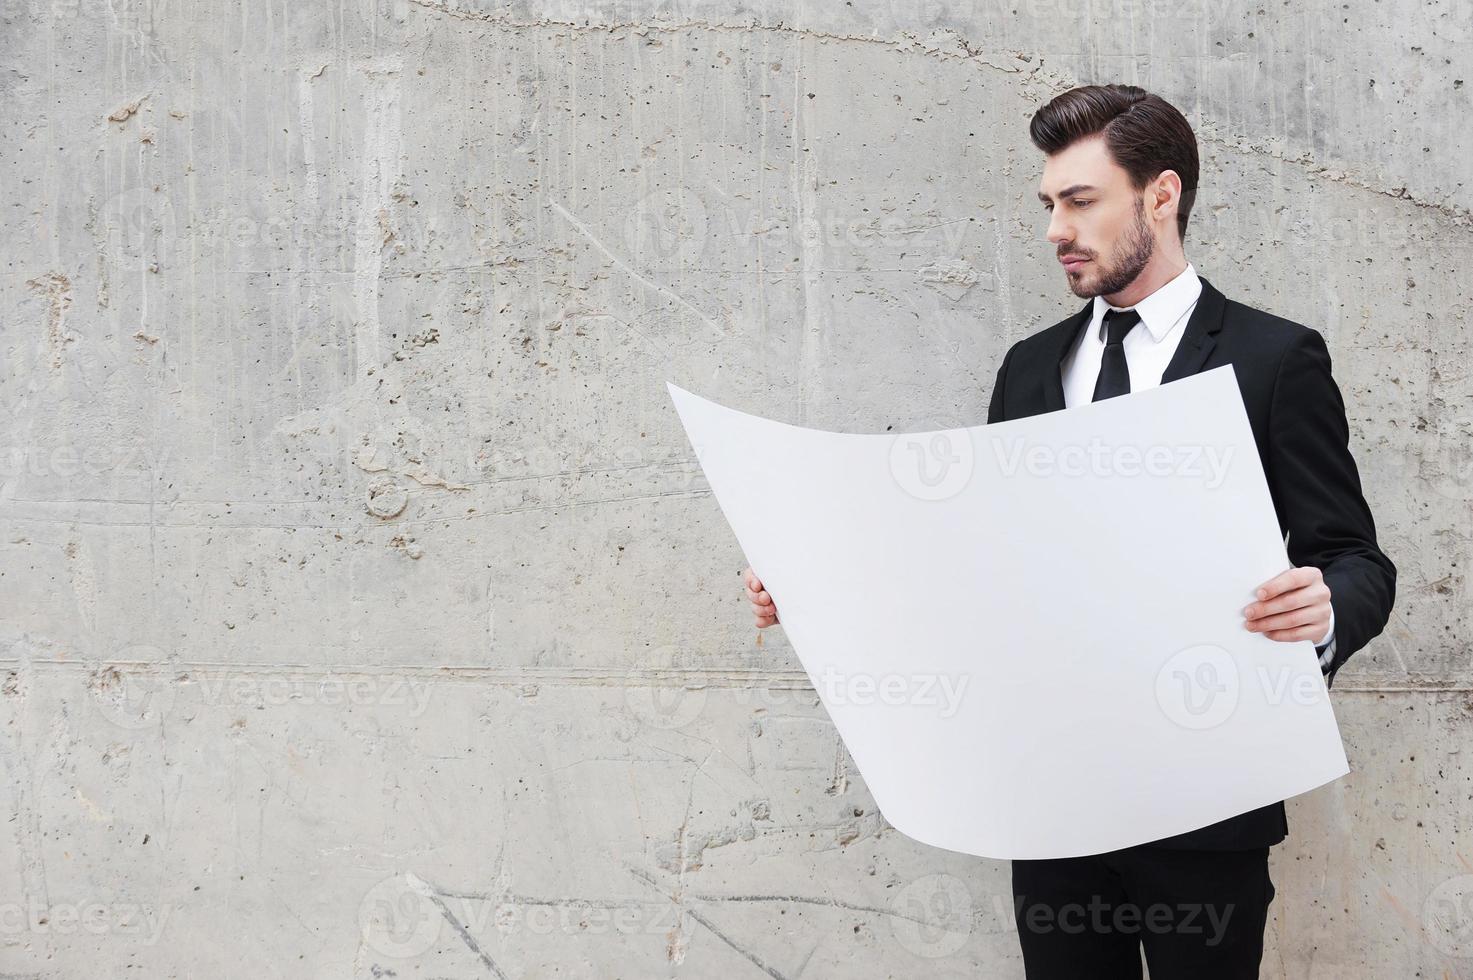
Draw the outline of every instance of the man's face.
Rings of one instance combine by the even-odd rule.
[[[1144,193],[1132,189],[1128,173],[1110,157],[1102,135],[1077,141],[1046,159],[1038,196],[1050,214],[1047,238],[1056,245],[1058,259],[1063,260],[1066,277],[1072,292],[1083,298],[1117,293],[1129,286],[1146,266],[1155,249],[1155,236],[1145,214]]]

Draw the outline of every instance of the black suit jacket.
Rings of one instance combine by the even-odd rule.
[[[1357,466],[1348,448],[1349,434],[1343,399],[1332,377],[1329,351],[1319,331],[1225,298],[1207,279],[1200,277],[1202,290],[1178,347],[1161,378],[1162,384],[1226,364],[1233,364],[1282,533],[1291,531],[1287,551],[1294,566],[1318,566],[1331,592],[1337,650],[1325,677],[1329,685],[1343,662],[1384,629],[1393,604],[1396,568],[1378,546],[1373,518],[1362,492]],[[991,397],[988,423],[1011,420],[1065,408],[1060,364],[1092,314],[1092,299],[1077,314],[1013,344],[1003,359]],[[1231,851],[1277,844],[1288,835],[1284,804],[1278,802],[1196,830],[1142,846]]]

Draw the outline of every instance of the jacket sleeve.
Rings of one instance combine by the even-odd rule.
[[[1332,376],[1330,355],[1322,334],[1310,327],[1296,334],[1284,352],[1275,380],[1269,417],[1269,481],[1282,518],[1289,531],[1289,560],[1296,566],[1318,566],[1330,590],[1334,621],[1334,652],[1327,669],[1328,684],[1345,661],[1385,628],[1394,602],[1396,567],[1378,547],[1373,517],[1364,496],[1356,464],[1349,448],[1349,429],[1342,395]]]
[[[1011,347],[1005,355],[997,376],[991,395],[987,420],[988,424],[1005,420],[1004,415],[1004,393],[1005,379],[1012,351]]]

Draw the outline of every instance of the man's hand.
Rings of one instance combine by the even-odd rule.
[[[779,622],[776,608],[771,596],[767,593],[751,567],[747,567],[744,572],[746,594],[751,604],[758,628],[765,628]]]
[[[1320,640],[1328,630],[1331,619],[1330,589],[1323,580],[1320,568],[1310,566],[1293,567],[1264,583],[1256,591],[1257,601],[1244,608],[1247,629],[1264,633],[1268,638],[1281,641]]]

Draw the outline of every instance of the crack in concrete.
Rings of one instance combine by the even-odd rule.
[[[733,339],[733,333],[712,319],[669,287],[654,281],[638,272],[617,255],[582,222],[555,200],[547,198],[549,206],[571,224],[589,242],[622,271],[639,283],[691,312],[716,334],[720,340]]]
[[[757,690],[794,691],[819,703],[819,695],[802,669],[681,668],[624,670],[610,667],[580,668],[505,667],[400,663],[368,668],[361,664],[321,664],[163,660],[153,661],[106,659],[107,668],[144,675],[172,674],[179,683],[196,683],[190,672],[224,675],[231,679],[278,678],[312,681],[346,681],[356,679],[412,679],[424,677],[437,682],[478,683],[519,689],[528,685],[552,687],[623,686],[646,687],[657,681],[673,686],[738,691]],[[1443,694],[1473,691],[1473,675],[1459,674],[1425,681],[1398,676],[1399,683],[1377,683],[1373,675],[1358,682],[1349,675],[1337,678],[1334,694]],[[0,671],[88,675],[99,667],[98,660],[40,661],[14,657],[0,657]]]
[[[807,38],[878,45],[904,53],[912,53],[975,64],[1043,85],[1050,97],[1081,83],[1070,75],[1043,68],[1042,55],[1034,65],[1032,55],[1013,51],[1012,57],[1023,64],[1002,65],[984,56],[984,49],[956,32],[944,29],[927,37],[903,32],[897,37],[858,35],[763,23],[728,24],[698,19],[649,24],[637,22],[582,23],[551,18],[520,20],[494,13],[459,9],[439,0],[410,0],[414,5],[458,19],[514,30],[561,28],[587,33],[610,33],[621,30],[639,33],[675,33],[691,30],[732,33],[765,32]],[[1460,227],[1473,227],[1473,210],[1422,199],[1408,193],[1405,186],[1390,189],[1378,186],[1345,170],[1323,166],[1315,162],[1307,151],[1294,156],[1245,137],[1225,137],[1207,120],[1197,125],[1198,139],[1246,154],[1264,156],[1302,168],[1311,176],[1362,189],[1440,213]]]
[[[535,20],[518,20],[495,13],[460,9],[436,0],[409,0],[415,5],[459,19],[510,29],[566,28],[587,33],[627,30],[637,33],[675,33],[690,30],[744,34],[756,31],[818,39],[873,44],[905,51],[915,50],[945,58],[974,62],[1009,74],[1033,74],[1041,71],[1041,65],[1032,68],[998,64],[982,57],[982,49],[951,31],[940,31],[928,38],[903,32],[899,38],[836,33],[795,27],[784,24],[771,25],[755,22],[731,24],[695,19],[656,23],[624,22],[598,23],[542,18]],[[1017,52],[1014,57],[1026,65],[1031,63],[1033,57]],[[961,48],[961,53],[947,49],[946,44]]]
[[[205,682],[220,683],[220,679],[264,677],[313,681],[328,680],[426,678],[439,681],[481,682],[511,686],[646,686],[659,679],[677,686],[740,690],[756,688],[795,691],[818,698],[806,673],[800,669],[691,668],[643,669],[558,667],[451,665],[428,663],[399,663],[367,667],[362,664],[307,664],[299,662],[190,661],[179,659],[140,660],[128,659],[33,660],[22,657],[0,657],[0,671],[82,675],[93,676],[101,667],[114,673],[169,674],[180,684]]]
[[[1290,155],[1279,149],[1256,142],[1246,137],[1229,137],[1218,134],[1209,124],[1200,124],[1196,131],[1199,141],[1216,145],[1245,154],[1262,156],[1302,168],[1310,177],[1319,178],[1409,203],[1417,207],[1438,212],[1460,227],[1473,227],[1473,210],[1425,200],[1408,193],[1406,186],[1390,189],[1379,187],[1345,170],[1322,165],[1316,162],[1308,150],[1296,156]]]
[[[412,888],[422,896],[434,904],[445,920],[450,924],[473,954],[500,980],[510,980],[507,976],[490,956],[480,946],[464,924],[451,912],[448,905],[434,887],[425,882],[411,872],[407,877]]]
[[[710,919],[697,911],[688,907],[681,897],[682,886],[677,886],[676,895],[668,895],[650,875],[636,868],[627,868],[631,875],[672,900],[684,915],[688,915],[756,967],[775,980],[788,980],[785,976],[753,953],[740,945],[716,926]]]

